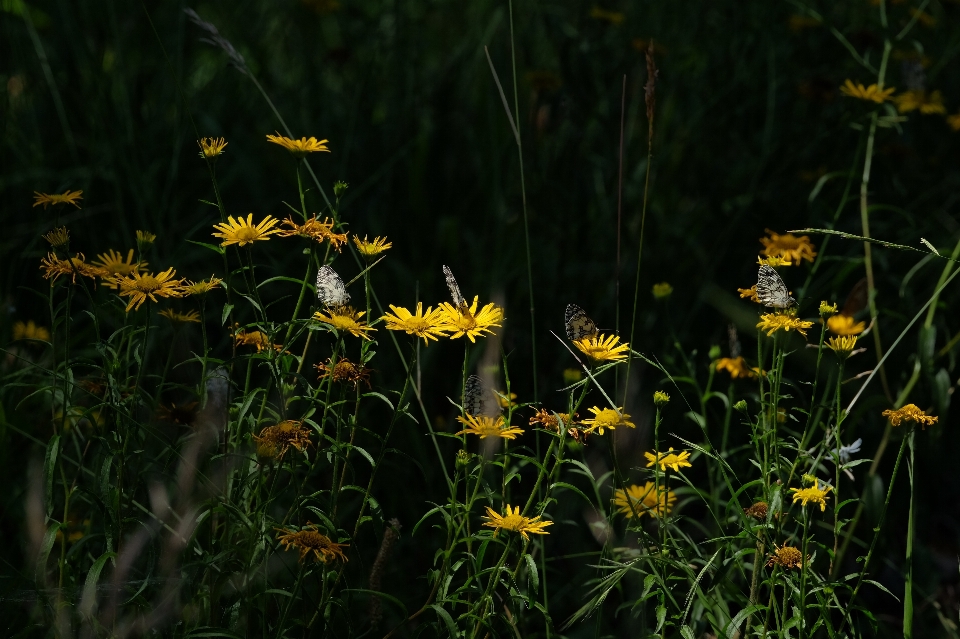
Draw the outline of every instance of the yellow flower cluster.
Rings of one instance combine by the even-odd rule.
[[[492,327],[500,327],[504,318],[503,309],[493,303],[488,303],[478,312],[478,299],[476,296],[470,306],[460,309],[447,302],[441,303],[438,308],[429,307],[424,312],[422,302],[418,302],[415,314],[405,308],[389,305],[394,314],[386,314],[382,318],[388,330],[402,331],[423,338],[425,344],[429,344],[428,339],[437,341],[438,337],[449,337],[453,339],[465,336],[472,342],[486,334],[493,334]]]
[[[927,425],[932,425],[938,422],[938,417],[928,415],[922,410],[914,404],[908,404],[898,409],[883,411],[882,416],[887,417],[892,427],[899,427],[904,421],[911,421],[921,425],[924,430]]]
[[[688,460],[691,454],[687,451],[683,451],[678,454],[673,452],[674,448],[670,447],[666,453],[658,452],[645,452],[644,455],[648,461],[645,467],[651,467],[655,465],[659,465],[661,471],[665,471],[668,467],[673,469],[675,472],[679,472],[680,468],[693,466]]]
[[[635,516],[639,518],[646,514],[653,518],[658,518],[669,514],[677,499],[674,492],[661,489],[657,492],[655,482],[646,482],[643,486],[633,485],[628,486],[624,489],[615,489],[613,501],[619,512],[629,519]]]
[[[530,540],[528,534],[550,534],[543,528],[552,525],[552,521],[542,521],[540,516],[529,518],[521,515],[519,506],[513,507],[506,505],[506,515],[501,515],[488,506],[487,511],[486,522],[482,525],[494,528],[494,536],[498,534],[501,529],[520,533],[524,539]]]
[[[781,330],[788,333],[791,330],[795,330],[806,337],[806,330],[813,326],[813,322],[801,320],[791,313],[786,313],[768,313],[761,315],[761,320],[756,326],[763,331],[766,331],[768,336],[772,336],[774,332]]]

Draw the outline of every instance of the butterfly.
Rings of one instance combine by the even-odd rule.
[[[317,275],[316,284],[317,294],[320,301],[328,308],[339,308],[347,305],[351,299],[349,294],[343,281],[333,268],[328,265],[324,265],[319,270]]]
[[[762,305],[770,307],[782,309],[788,308],[794,304],[796,300],[790,296],[789,292],[781,277],[773,268],[765,264],[760,266],[758,274],[757,291],[757,297]]]
[[[868,303],[868,288],[866,278],[863,278],[854,286],[848,295],[841,311],[842,315],[852,317],[864,309]]]
[[[442,268],[445,276],[446,282],[454,304],[462,314],[466,314],[468,312],[468,305],[466,300],[462,294],[450,268],[444,264]]]
[[[477,375],[472,375],[467,378],[464,388],[463,395],[463,410],[467,415],[478,416],[482,415],[485,403],[484,398],[484,388],[482,382]]]
[[[598,330],[596,325],[592,319],[588,317],[583,309],[575,304],[567,304],[565,315],[565,329],[567,338],[572,341],[577,341],[582,339],[596,336]]]

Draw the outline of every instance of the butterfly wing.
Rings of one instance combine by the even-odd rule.
[[[788,290],[782,279],[775,269],[765,264],[760,266],[758,274],[757,291],[757,297],[761,304],[770,307],[783,309],[791,306],[795,301],[789,294]]]
[[[319,270],[317,275],[316,284],[318,298],[326,307],[331,308],[341,307],[347,305],[350,300],[350,296],[343,281],[333,268],[328,265],[324,265]]]
[[[598,331],[597,327],[593,320],[588,316],[582,308],[575,304],[568,304],[565,313],[565,329],[568,340],[577,341],[585,338],[594,337]]]
[[[474,416],[479,416],[483,414],[484,402],[484,390],[483,385],[479,377],[475,375],[472,375],[467,378],[464,389],[463,396],[463,409],[466,414]]]
[[[455,306],[462,311],[468,307],[467,303],[461,292],[449,266],[443,265],[442,269],[445,276],[446,282],[452,298],[454,306]]]
[[[852,317],[864,309],[868,303],[868,286],[866,278],[863,278],[854,286],[847,297],[841,312],[842,315]]]

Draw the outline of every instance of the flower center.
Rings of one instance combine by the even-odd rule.
[[[138,289],[143,292],[152,292],[162,287],[161,284],[154,276],[146,275],[141,277],[137,285]]]
[[[236,231],[236,237],[243,241],[251,241],[256,239],[260,236],[260,232],[254,227],[250,226],[244,226]]]
[[[523,518],[518,514],[510,514],[502,519],[502,528],[515,531],[519,530],[523,524]]]

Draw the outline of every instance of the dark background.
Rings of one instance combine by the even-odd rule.
[[[561,331],[565,304],[577,302],[602,326],[629,335],[647,156],[643,50],[653,37],[660,74],[635,347],[682,373],[706,378],[710,346],[725,343],[727,322],[738,321],[748,357],[753,355],[752,309],[734,290],[752,284],[762,232],[831,225],[839,206],[838,230],[861,234],[857,196],[868,103],[842,97],[837,89],[847,77],[867,85],[876,79],[855,61],[831,28],[876,66],[885,37],[895,37],[910,19],[911,3],[891,3],[889,31],[870,2],[814,2],[824,21],[815,25],[797,2],[678,2],[517,2],[514,7],[517,77],[535,303],[539,401],[560,401],[561,372],[574,362],[547,330]],[[309,159],[328,194],[335,179],[350,183],[341,211],[352,233],[388,236],[394,246],[374,276],[380,301],[408,307],[447,299],[440,264],[451,265],[465,294],[502,302],[509,320],[500,332],[520,401],[533,400],[529,304],[518,152],[482,47],[486,45],[513,106],[509,6],[501,2],[303,0],[278,2],[210,2],[192,6],[235,46],[295,135],[329,139],[330,152]],[[224,136],[230,144],[216,166],[228,213],[283,216],[298,197],[293,160],[264,136],[284,129],[249,78],[231,67],[223,51],[204,42],[177,3],[15,2],[0,8],[0,229],[0,339],[7,339],[13,321],[45,318],[44,302],[24,289],[45,290],[38,266],[54,214],[31,206],[33,193],[83,189],[83,209],[64,211],[75,248],[88,255],[133,247],[135,228],[158,234],[150,263],[196,280],[221,270],[213,254],[183,239],[208,242],[218,211],[197,201],[214,197],[207,171],[197,156],[196,136]],[[907,121],[878,131],[870,195],[872,235],[919,248],[921,236],[949,254],[957,237],[958,139],[943,116],[912,113]],[[938,614],[956,621],[960,513],[958,502],[956,419],[942,411],[939,425],[917,435],[917,627],[943,633]],[[918,24],[893,47],[887,85],[904,87],[903,65],[924,60],[927,88],[942,91],[950,114],[960,109],[960,5],[933,1],[925,9],[934,22]],[[929,260],[905,280],[922,255],[875,247],[881,332],[888,347],[932,291],[943,263]],[[0,459],[4,572],[23,565],[19,526],[27,440],[4,428]],[[812,317],[821,298],[840,302],[863,275],[862,243],[832,238],[823,263],[801,298],[801,314]],[[440,427],[454,415],[444,396],[455,397],[463,353],[459,341],[421,349],[421,378],[428,409]],[[908,495],[902,473],[875,572],[899,595]],[[870,457],[883,430],[879,411],[889,406],[874,379],[852,427]],[[955,380],[956,348],[923,363],[924,374],[909,400],[924,408],[949,406],[949,395],[934,396],[931,379],[942,368]],[[279,250],[272,241],[257,249],[263,276],[301,273],[300,252]],[[917,345],[915,327],[888,362],[894,394],[912,371]],[[959,330],[955,291],[947,290],[936,318],[936,352]],[[643,405],[660,380],[642,367],[626,407],[646,427]],[[382,336],[375,383],[399,389],[403,371]],[[623,75],[626,79],[622,207],[618,250],[618,153]],[[411,525],[426,509],[419,493],[391,496]],[[878,617],[893,636],[899,625],[899,606],[877,594]],[[404,478],[418,489],[443,491],[427,467]],[[667,423],[685,438],[700,432],[671,405]],[[649,288],[664,280],[676,289],[668,304],[654,302]],[[851,375],[876,364],[872,348],[847,365]],[[597,547],[585,531],[569,529],[568,546]],[[786,270],[787,284],[797,293],[810,267]],[[561,589],[557,596],[571,611],[582,603],[581,593]],[[426,571],[430,553],[408,555],[415,575]],[[643,427],[631,441],[635,458],[650,440]],[[309,183],[308,210],[322,212],[323,201]],[[3,420],[30,419],[19,414],[8,394]],[[228,349],[227,332],[210,325],[218,349]],[[411,429],[407,449],[430,452]],[[346,257],[339,262],[347,279],[359,271]],[[855,175],[849,201],[840,202],[851,169]],[[887,481],[895,454],[888,452],[880,475]],[[562,571],[583,571],[584,564],[565,562]],[[405,566],[387,578],[404,583]],[[680,351],[691,357],[692,371],[685,370]]]

